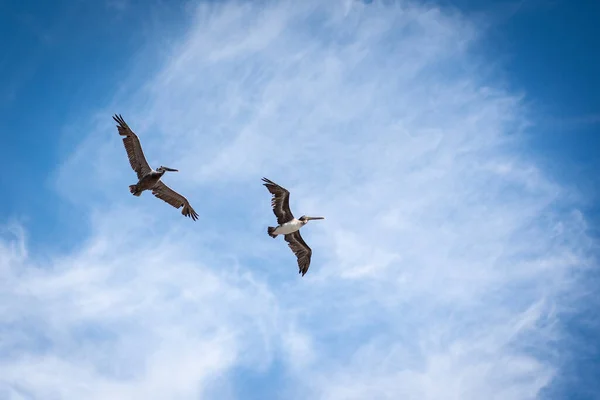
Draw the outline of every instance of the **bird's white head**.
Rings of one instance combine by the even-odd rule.
[[[304,215],[300,217],[299,220],[300,221],[304,224],[308,223],[308,221],[313,220],[319,220],[326,219],[323,217],[312,217]]]
[[[162,173],[167,172],[165,171],[174,172],[178,172],[178,170],[177,169],[173,169],[168,167],[161,166],[155,171]]]

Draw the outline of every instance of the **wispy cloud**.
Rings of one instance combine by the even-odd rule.
[[[102,119],[94,119],[89,137],[58,173],[57,185],[68,200],[90,207],[91,236],[72,254],[49,260],[28,254],[22,231],[0,241],[2,282],[0,362],[0,397],[95,398],[248,398],[250,392],[238,392],[252,374],[254,389],[274,398],[377,399],[531,399],[555,377],[557,363],[548,355],[558,335],[563,296],[577,286],[571,274],[589,264],[585,221],[562,191],[526,158],[518,135],[529,122],[520,96],[484,83],[469,52],[481,28],[456,13],[406,1],[390,5],[341,2],[218,3],[199,4],[194,28],[175,45],[161,72],[135,95],[120,94]],[[182,171],[164,179],[188,197],[201,216],[196,225],[152,196],[130,197],[126,185],[135,182],[109,114],[117,111],[140,136],[151,165],[167,164]],[[266,236],[266,226],[273,223],[268,194],[259,181],[263,175],[291,189],[293,211],[326,215],[326,221],[308,224],[302,234],[314,253],[310,271],[302,280],[286,243]]]
[[[542,122],[541,120],[541,125],[547,128],[568,130],[570,129],[577,128],[592,127],[600,123],[600,114],[590,114],[586,115],[583,115],[571,117],[564,117],[550,116],[546,117]]]

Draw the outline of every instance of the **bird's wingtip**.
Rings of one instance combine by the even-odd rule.
[[[113,118],[120,126],[125,127],[126,125],[126,124],[121,114],[115,114],[114,113]]]

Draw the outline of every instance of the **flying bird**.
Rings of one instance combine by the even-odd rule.
[[[138,136],[132,131],[124,120],[121,115],[114,115],[113,118],[117,123],[118,133],[122,136],[124,136],[123,141],[131,167],[136,172],[138,179],[137,184],[128,186],[130,191],[134,196],[140,196],[144,190],[151,190],[153,195],[169,204],[177,209],[183,207],[182,214],[197,221],[198,215],[185,197],[170,188],[160,180],[166,171],[175,172],[179,170],[161,166],[155,170],[151,168],[145,158]]]
[[[300,234],[299,230],[311,220],[317,220],[324,219],[324,217],[311,217],[304,215],[297,219],[293,215],[290,209],[289,202],[289,191],[266,178],[262,178],[264,185],[272,195],[271,204],[279,225],[276,227],[267,227],[268,235],[275,239],[280,234],[284,235],[284,239],[297,258],[299,270],[303,277],[306,273],[310,264],[312,252],[311,248],[306,244]]]

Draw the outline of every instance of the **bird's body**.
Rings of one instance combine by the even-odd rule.
[[[153,189],[160,181],[166,170],[161,170],[160,172],[156,170],[153,170],[148,173],[140,178],[137,184],[131,185],[129,186],[131,193],[135,196],[140,196],[143,191]]]
[[[272,232],[275,236],[282,234],[284,235],[293,233],[294,232],[299,231],[301,227],[305,225],[306,222],[301,221],[295,218],[290,221],[284,223],[275,228]]]
[[[135,196],[141,196],[142,192],[150,189],[154,196],[166,202],[177,209],[183,207],[182,214],[191,218],[195,221],[199,216],[191,206],[186,198],[173,190],[163,183],[161,179],[165,172],[170,171],[176,172],[176,169],[161,166],[155,170],[151,168],[146,160],[138,137],[129,127],[120,114],[116,115],[112,118],[118,123],[117,127],[119,135],[124,136],[123,141],[131,167],[136,172],[138,179],[137,183],[129,186],[130,192]]]
[[[280,235],[284,235],[284,239],[297,258],[298,262],[299,272],[304,276],[309,268],[312,254],[312,250],[304,241],[300,234],[300,229],[311,220],[325,219],[322,217],[309,217],[304,215],[297,219],[293,215],[289,206],[289,191],[266,178],[263,178],[264,184],[272,195],[272,199],[271,204],[278,223],[278,227],[268,227],[267,232],[273,239]]]

